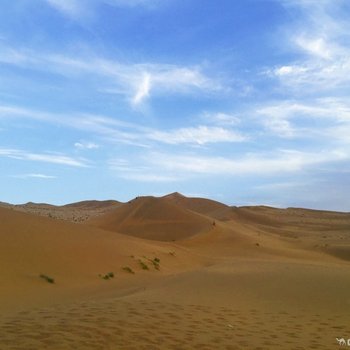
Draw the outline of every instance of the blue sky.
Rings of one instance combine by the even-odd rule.
[[[350,3],[345,0],[99,0],[5,0],[0,13],[0,133],[1,201],[20,203],[31,201],[61,204],[86,199],[115,199],[126,201],[138,195],[162,195],[176,190],[190,196],[208,197],[233,205],[263,204],[281,207],[293,206],[350,211],[350,37]]]

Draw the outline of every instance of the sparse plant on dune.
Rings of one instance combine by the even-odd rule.
[[[114,278],[114,273],[112,272],[110,272],[104,275],[99,274],[99,278],[100,277],[105,280],[110,280],[108,279]]]
[[[152,259],[148,258],[144,256],[144,258],[148,260],[149,262],[153,264],[153,265],[156,270],[160,270],[160,259],[156,257]],[[146,264],[147,268],[145,268],[142,264],[145,264],[142,262],[141,264],[141,260],[139,260],[140,263],[142,268],[144,269],[148,269],[148,267]]]
[[[147,264],[145,263],[140,259],[139,258],[139,263],[142,269],[145,270],[149,270],[149,268]]]
[[[53,278],[48,276],[44,274],[40,274],[39,277],[45,280],[49,283],[54,284],[55,282]]]
[[[175,257],[176,255],[177,254],[173,251],[172,251],[170,252],[169,253],[169,254]]]
[[[157,258],[155,258],[152,260],[151,261],[153,265],[156,270],[160,270],[160,264],[159,266],[160,262],[160,259],[156,257]]]
[[[124,267],[121,268],[126,272],[133,274],[135,274],[135,272],[128,266]]]

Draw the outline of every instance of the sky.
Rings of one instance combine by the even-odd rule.
[[[38,202],[61,204],[87,199],[116,199],[124,202],[140,195],[162,195],[177,191],[189,196],[210,198],[232,205],[265,205],[350,211],[350,2],[345,0],[14,0],[6,0],[1,3],[0,20],[0,201],[13,203]]]

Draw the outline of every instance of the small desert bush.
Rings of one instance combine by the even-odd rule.
[[[151,261],[155,269],[158,270],[160,269],[160,264],[159,266],[160,260],[159,258],[155,258],[152,260]]]
[[[43,274],[42,275],[41,273],[39,277],[45,280],[49,283],[54,284],[55,282],[53,278]]]
[[[133,274],[136,273],[128,266],[121,268],[126,272]]]
[[[110,278],[114,278],[114,273],[112,272],[110,272],[104,275],[99,274],[101,275],[99,275],[102,279],[107,280],[112,279]]]
[[[142,269],[145,270],[149,270],[149,269],[148,265],[141,260],[139,260],[139,263]]]

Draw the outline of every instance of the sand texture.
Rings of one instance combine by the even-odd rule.
[[[15,206],[4,203],[0,204],[0,349],[32,350],[43,349],[205,349],[329,349],[348,348],[338,344],[336,338],[347,340],[350,336],[350,214],[293,208],[281,209],[266,207],[231,207],[211,200],[185,197],[177,192],[164,197],[139,197],[127,203],[87,201],[59,207],[42,204]],[[83,212],[87,217],[81,220],[71,220]]]

